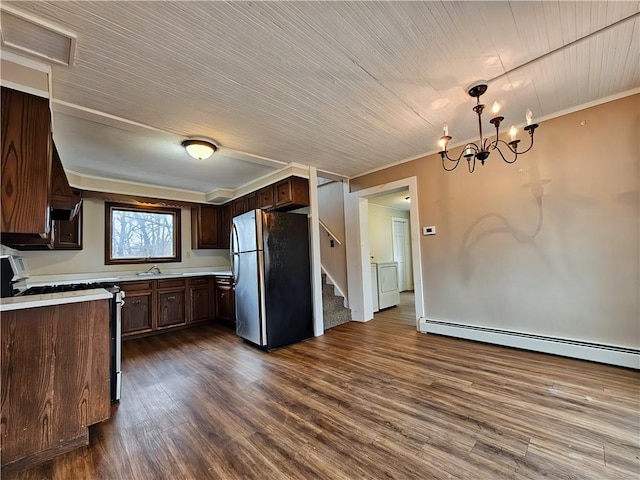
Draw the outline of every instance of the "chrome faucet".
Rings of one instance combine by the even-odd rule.
[[[157,275],[159,275],[162,273],[157,265],[153,265],[145,272],[148,273],[153,273]]]

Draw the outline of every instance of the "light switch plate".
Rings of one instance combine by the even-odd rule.
[[[435,235],[436,233],[436,227],[434,226],[426,226],[424,227],[423,228],[423,234],[424,236],[431,235]]]

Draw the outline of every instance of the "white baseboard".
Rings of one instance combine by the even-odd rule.
[[[511,331],[451,323],[420,318],[420,332],[438,334],[488,343],[552,354],[635,369],[640,369],[640,350],[544,336],[520,333]]]

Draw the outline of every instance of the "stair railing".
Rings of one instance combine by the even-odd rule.
[[[335,241],[338,245],[342,245],[342,241],[332,232],[322,220],[319,220],[319,222],[320,226],[324,229],[331,239]]]

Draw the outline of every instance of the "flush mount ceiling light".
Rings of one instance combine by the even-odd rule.
[[[520,140],[516,139],[517,131],[513,125],[510,130],[510,141],[499,140],[499,127],[505,117],[497,116],[500,109],[498,102],[494,102],[492,111],[495,117],[490,120],[491,124],[495,126],[496,134],[495,139],[491,141],[483,137],[482,124],[482,115],[485,105],[480,103],[480,96],[485,93],[488,87],[486,81],[478,81],[468,87],[467,93],[477,101],[472,110],[477,114],[480,140],[478,143],[467,143],[457,158],[450,158],[448,154],[448,144],[452,138],[448,133],[448,127],[446,122],[443,126],[443,136],[439,138],[440,153],[444,170],[451,171],[457,167],[462,157],[467,159],[469,172],[473,174],[477,159],[483,166],[492,151],[497,151],[505,162],[510,164],[515,162],[519,155],[526,153],[533,147],[534,132],[538,125],[532,123],[532,113],[528,109],[526,113],[527,126],[523,129],[530,134],[531,143],[525,151],[518,151],[518,144]],[[501,145],[509,159],[507,159],[500,148]],[[446,164],[445,159],[453,163]]]
[[[195,139],[188,139],[183,141],[181,145],[185,148],[188,154],[192,157],[199,160],[203,160],[209,158],[217,149],[216,145],[210,142],[205,140]]]

